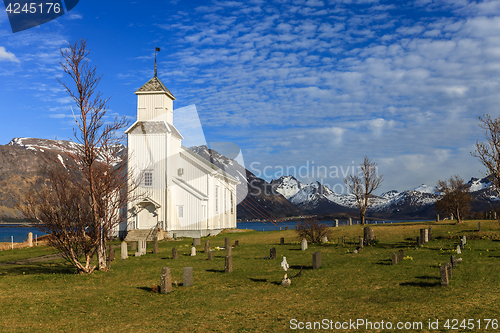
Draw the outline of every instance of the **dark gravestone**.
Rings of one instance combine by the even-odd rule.
[[[432,228],[430,225],[428,228],[428,240],[431,241],[433,240],[432,229]]]
[[[453,273],[452,272],[453,269],[451,263],[446,263],[446,265],[448,272],[448,279],[451,280],[452,278]]]
[[[158,254],[159,253],[158,240],[159,239],[155,238],[154,241],[153,253],[156,254]]]
[[[420,241],[420,237],[417,237],[416,240],[417,246],[421,244]]]
[[[437,214],[436,217],[436,222],[439,222],[439,214]]]
[[[133,241],[135,242],[131,242],[131,251],[137,251],[137,242]]]
[[[423,229],[420,229],[420,244],[423,244],[421,245],[425,244],[425,231],[427,230]]]
[[[367,226],[367,227],[364,228],[364,235],[363,237],[364,241],[364,245],[366,245],[366,246],[371,244],[371,239],[372,235],[371,228]]]
[[[270,259],[276,259],[276,250],[274,247],[270,249]]]
[[[448,274],[448,270],[446,265],[442,265],[444,266],[440,266],[440,270],[441,284],[443,286],[448,286],[449,282]]]
[[[225,239],[225,247],[226,249],[230,246],[229,239],[227,236]]]
[[[455,256],[453,254],[450,259],[450,263],[452,266],[452,268],[456,268],[457,266],[457,261]]]
[[[313,269],[319,269],[321,266],[322,265],[321,260],[321,252],[317,252],[313,253]]]
[[[478,222],[478,230],[480,233],[481,229],[481,222]]]
[[[404,256],[404,250],[402,249],[401,248],[398,252],[398,259],[397,257],[398,262],[402,260],[403,260]]]
[[[284,245],[284,237],[281,237],[280,240],[280,245]]]
[[[201,242],[200,238],[193,238],[193,242],[192,245],[194,246],[198,246],[202,243]]]
[[[398,261],[398,259],[396,253],[393,253],[392,256],[392,265],[396,265]]]
[[[235,246],[239,246],[239,240],[235,240]]]
[[[111,261],[115,260],[115,251],[114,249],[110,249],[109,256],[109,261]]]
[[[233,270],[232,256],[226,256],[225,259],[225,272],[227,273],[231,273]]]
[[[204,250],[205,253],[208,253],[210,250],[210,244],[209,240],[206,240]]]
[[[169,267],[162,267],[161,280],[161,289],[160,291],[163,295],[172,291],[172,283],[171,272]]]
[[[183,285],[184,287],[188,287],[192,285],[193,283],[193,267],[185,267],[183,270]]]
[[[209,249],[208,254],[208,260],[213,260],[213,251],[210,251]]]
[[[172,259],[177,259],[178,257],[177,249],[175,248],[173,248],[172,251]]]

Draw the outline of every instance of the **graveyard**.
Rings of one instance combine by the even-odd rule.
[[[98,332],[119,331],[148,332],[152,331],[179,332],[276,332],[305,329],[317,322],[323,330],[354,331],[402,331],[395,328],[379,327],[381,323],[422,323],[421,329],[416,326],[406,331],[471,331],[470,324],[476,325],[473,331],[494,331],[498,330],[500,291],[500,228],[497,220],[467,221],[460,224],[448,221],[430,222],[370,225],[374,238],[371,244],[360,244],[360,237],[367,238],[362,225],[333,227],[327,242],[304,245],[293,230],[261,232],[253,231],[228,232],[195,240],[189,238],[159,241],[156,246],[150,241],[147,246],[127,244],[127,256],[121,257],[124,250],[120,241],[113,242],[116,254],[110,272],[96,272],[90,275],[76,275],[74,269],[61,259],[31,262],[22,260],[54,254],[54,250],[46,246],[0,251],[0,326],[3,331],[86,331]],[[372,328],[344,326],[358,320],[379,325]],[[430,226],[432,230],[427,242],[419,243]],[[285,272],[292,283],[288,286],[281,285]],[[286,257],[288,272],[282,268],[283,257]],[[429,328],[429,322],[438,323],[437,329]],[[232,246],[228,261],[226,243]],[[445,270],[447,285],[442,284]],[[170,277],[162,281],[162,273]],[[205,252],[208,239],[210,251]]]

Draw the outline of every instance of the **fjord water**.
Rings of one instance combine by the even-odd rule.
[[[14,242],[19,243],[27,241],[29,232],[33,233],[34,241],[36,236],[40,237],[40,236],[46,234],[33,227],[21,225],[10,224],[8,225],[0,225],[0,242],[11,242],[11,237],[14,236]]]

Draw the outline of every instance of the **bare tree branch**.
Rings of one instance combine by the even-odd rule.
[[[358,173],[354,175],[348,175],[344,180],[344,181],[348,188],[350,193],[354,195],[360,211],[361,224],[365,225],[365,217],[367,209],[373,202],[372,192],[378,188],[379,188],[383,180],[383,176],[378,174],[377,164],[369,159],[366,155],[363,161],[360,165]]]

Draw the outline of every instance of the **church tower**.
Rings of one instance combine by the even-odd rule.
[[[173,101],[175,98],[173,95],[158,78],[156,75],[134,93],[138,96],[137,103],[137,121],[148,121],[152,120],[159,121],[164,121],[169,124],[173,124]]]

